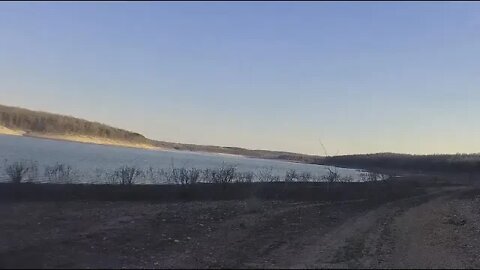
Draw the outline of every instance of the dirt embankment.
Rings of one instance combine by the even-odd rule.
[[[8,128],[5,127],[0,125],[0,134],[8,135],[12,135],[21,136],[26,132],[24,132],[20,130],[16,130]]]
[[[146,268],[210,268],[215,267],[258,268],[319,268],[324,267],[375,268],[394,267],[409,268],[480,267],[480,212],[480,191],[464,187],[431,187],[424,195],[416,195],[386,203],[367,201],[347,201],[331,203],[310,201],[287,201],[250,199],[229,201],[152,203],[148,202],[75,201],[43,202],[13,201],[0,203],[0,267],[48,267],[115,268],[119,267]]]

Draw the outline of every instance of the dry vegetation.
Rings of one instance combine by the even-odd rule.
[[[353,182],[352,176],[341,176],[336,169],[330,169],[326,175],[318,175],[307,172],[301,172],[293,169],[287,170],[283,176],[274,173],[271,168],[263,168],[256,171],[239,171],[236,166],[223,163],[222,165],[216,168],[207,168],[203,169],[195,168],[175,167],[173,163],[169,168],[159,168],[150,167],[143,169],[136,166],[124,165],[112,170],[96,169],[92,175],[87,172],[82,172],[67,164],[58,162],[52,165],[39,166],[38,162],[29,160],[10,161],[4,160],[3,165],[0,165],[0,181],[15,183],[21,183],[25,182],[34,183],[46,183],[65,184],[85,182],[91,183],[115,185],[152,184],[164,184],[191,185],[203,183],[220,184],[246,183],[259,182],[265,183],[282,182],[288,183],[299,182],[325,182],[329,183],[342,182]],[[364,177],[361,180],[365,182],[380,177],[377,173],[366,172]],[[81,179],[82,177],[95,178],[93,179]],[[386,176],[382,176],[382,180],[387,180]],[[38,174],[39,169],[44,174]]]

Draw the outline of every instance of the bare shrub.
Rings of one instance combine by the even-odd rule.
[[[149,166],[145,171],[145,175],[146,177],[152,179],[150,178],[154,178],[156,175],[155,169],[153,167]]]
[[[104,178],[105,172],[103,169],[97,168],[94,171],[94,179],[91,181],[94,183],[101,183]]]
[[[329,168],[327,168],[328,172],[328,174],[324,176],[323,175],[323,179],[329,183],[331,183],[338,182],[340,178],[340,174],[338,172],[336,168],[333,170]]]
[[[167,170],[163,169],[159,169],[157,173],[158,173],[158,176],[161,182],[169,184],[173,183],[174,182],[170,181],[169,172]]]
[[[256,174],[257,178],[259,182],[273,182],[280,181],[280,177],[273,174],[273,169],[271,168],[261,168]]]
[[[365,172],[360,175],[363,182],[374,182],[382,180],[387,180],[386,175],[383,175],[376,172]]]
[[[26,178],[25,180],[28,182],[32,182],[37,179],[38,179],[38,162],[30,161],[31,162],[27,162],[29,168],[29,172],[27,173]]]
[[[212,183],[218,183],[225,184],[232,183],[235,177],[236,168],[233,166],[229,166],[221,165],[223,166],[217,169],[205,169],[204,172],[204,178],[211,182]]]
[[[311,178],[313,182],[323,182],[324,180],[324,176],[320,175],[321,176],[317,175],[314,175],[316,176],[312,176],[312,178]]]
[[[33,181],[33,179],[37,178],[38,174],[38,166],[35,162],[29,161],[19,161],[9,164],[5,164],[5,171],[9,178],[11,183],[20,183],[24,180]]]
[[[216,170],[214,169],[207,168],[203,170],[202,173],[203,182],[206,183],[214,183],[213,177],[214,178],[215,178],[217,174]]]
[[[328,183],[327,186],[327,192],[330,193],[332,186],[334,183],[339,182],[340,178],[340,174],[338,172],[336,168],[333,170],[329,168],[327,168],[328,170],[328,174],[322,177]]]
[[[119,184],[119,178],[118,180],[117,176],[115,169],[114,171],[107,171],[103,173],[104,183],[111,185],[114,185]]]
[[[379,180],[379,174],[375,172],[370,172],[366,175],[368,175],[368,181],[373,182],[375,182]]]
[[[287,170],[287,171],[285,175],[284,181],[287,182],[291,182],[298,181],[299,177],[296,171],[297,170],[291,169]]]
[[[48,178],[50,182],[59,183],[68,183],[72,181],[74,175],[72,167],[69,165],[56,163],[54,166],[49,166],[45,167],[44,176]]]
[[[348,183],[353,182],[354,179],[353,178],[351,175],[346,175],[348,176],[342,177],[340,178],[340,182],[343,182]]]
[[[162,169],[161,170],[152,168],[151,166],[145,170],[145,178],[149,180],[150,180],[151,183],[156,183],[161,182],[161,178],[164,177],[166,172]]]
[[[200,178],[201,172],[201,170],[196,168],[192,168],[188,170],[187,171],[187,179],[189,179],[185,182],[188,184],[194,184],[198,183]]]
[[[251,172],[240,172],[236,174],[236,181],[234,182],[241,183],[249,183],[253,182],[254,174]]]
[[[195,168],[188,169],[184,168],[173,168],[168,172],[165,173],[167,180],[168,183],[172,183],[184,185],[188,185],[195,184],[199,181],[200,177],[200,170]]]
[[[312,178],[312,177],[311,173],[307,172],[304,172],[300,174],[299,177],[299,181],[306,182],[310,181]]]
[[[114,183],[124,185],[133,185],[135,182],[136,178],[142,175],[143,174],[142,170],[136,167],[123,166],[115,170],[109,177],[110,183]]]
[[[271,181],[269,182],[280,182],[280,176],[276,175],[274,175],[271,177]]]
[[[361,172],[359,176],[360,176],[361,183],[362,182],[368,182],[368,173],[366,172],[362,173]]]

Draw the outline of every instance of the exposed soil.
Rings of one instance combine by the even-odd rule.
[[[461,187],[437,187],[429,189],[427,195],[417,195],[383,204],[364,200],[356,200],[331,203],[319,202],[277,201],[252,199],[231,201],[189,202],[133,202],[81,201],[51,202],[13,201],[0,203],[0,268],[181,268],[345,268],[480,268],[480,192],[471,188]]]

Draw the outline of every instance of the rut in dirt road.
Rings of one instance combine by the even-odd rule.
[[[479,241],[471,241],[472,237],[462,236],[462,229],[464,234],[473,233],[478,233],[480,229],[473,220],[479,220],[479,214],[465,213],[467,210],[460,208],[459,204],[469,205],[473,207],[477,206],[476,201],[455,199],[466,190],[455,188],[436,193],[405,199],[387,204],[346,221],[339,227],[317,238],[314,243],[303,247],[302,252],[298,252],[298,256],[289,256],[295,260],[283,262],[285,267],[294,268],[462,268],[479,266],[478,254],[468,254],[463,247],[478,245]],[[459,215],[463,217],[457,223],[447,222],[453,217],[458,219]],[[465,223],[472,223],[464,227]]]

